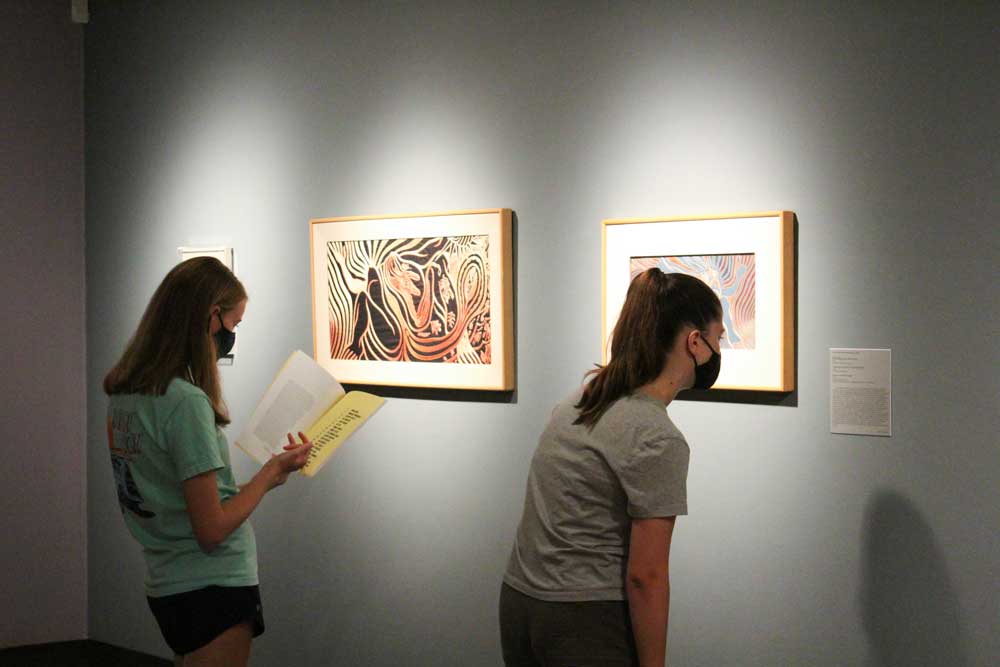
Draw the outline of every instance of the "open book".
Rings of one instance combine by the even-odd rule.
[[[385,402],[383,398],[359,391],[345,392],[340,383],[310,357],[300,351],[294,351],[286,361],[257,406],[235,444],[259,463],[264,464],[274,455],[282,453],[289,432],[296,436],[301,430],[313,443],[307,463],[301,472],[307,476],[313,476],[324,464],[335,450]]]

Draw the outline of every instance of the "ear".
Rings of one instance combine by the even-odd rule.
[[[696,328],[694,328],[690,331],[689,331],[686,337],[687,347],[688,351],[693,355],[697,347],[696,341],[699,341],[702,337],[700,331]]]
[[[214,327],[220,326],[219,325],[216,320],[221,320],[221,308],[217,305],[215,305],[210,308],[208,322],[208,333],[212,334],[216,333]]]

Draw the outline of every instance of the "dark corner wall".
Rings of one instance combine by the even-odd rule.
[[[0,484],[0,531],[0,647],[85,638],[87,630],[86,566],[85,335],[83,68],[83,27],[71,23],[68,0],[19,0],[0,2],[0,262],[0,287],[3,297],[0,330]]]
[[[234,367],[223,369],[233,440],[281,361],[295,348],[311,350],[307,221],[313,217],[503,207],[516,211],[518,392],[509,403],[399,392],[314,480],[294,480],[270,496],[255,515],[268,632],[254,646],[258,665],[498,665],[498,585],[521,508],[525,471],[550,406],[570,391],[601,352],[601,219],[612,217],[670,216],[790,209],[798,214],[798,391],[781,404],[678,401],[669,410],[691,443],[690,515],[679,522],[674,541],[670,665],[988,665],[999,660],[1000,524],[997,397],[998,99],[997,3],[727,2],[323,2],[93,1],[86,33],[89,632],[93,639],[165,654],[142,594],[143,564],[121,521],[104,444],[101,376],[116,359],[156,284],[176,261],[178,245],[230,244],[251,297]],[[32,289],[14,296],[29,351],[16,362],[26,381],[42,366],[54,391],[72,391],[82,335],[52,313],[79,313],[79,262],[37,251],[80,236],[70,186],[54,188],[41,174],[22,187],[37,200],[18,209],[39,223],[18,226],[17,243],[4,246]],[[894,436],[888,440],[829,434],[828,350],[832,347],[891,347],[894,364]],[[28,476],[4,468],[28,517],[35,515],[47,464],[22,452],[51,447],[50,420],[77,422],[17,389],[4,405],[25,416],[3,433]],[[72,533],[80,508],[74,505],[45,518],[68,523],[53,538]],[[64,271],[75,292],[47,287],[52,271]],[[237,475],[247,477],[256,467],[234,450]],[[67,120],[68,137],[52,150],[62,152],[80,136]],[[28,235],[55,230],[44,243]]]

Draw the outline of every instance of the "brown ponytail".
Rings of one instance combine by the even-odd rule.
[[[611,358],[607,365],[598,367],[586,373],[590,378],[576,407],[581,412],[575,422],[592,428],[613,402],[655,379],[662,371],[668,354],[683,326],[690,325],[704,331],[711,322],[721,319],[722,305],[715,293],[699,279],[680,273],[663,273],[659,268],[651,268],[635,277],[630,285],[611,339]]]

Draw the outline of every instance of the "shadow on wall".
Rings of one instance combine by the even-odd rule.
[[[867,506],[865,532],[863,538],[861,608],[863,623],[870,645],[870,663],[873,667],[932,666],[965,667],[969,664],[962,642],[957,595],[949,578],[943,554],[928,524],[912,502],[898,493],[884,490],[876,493]]]

